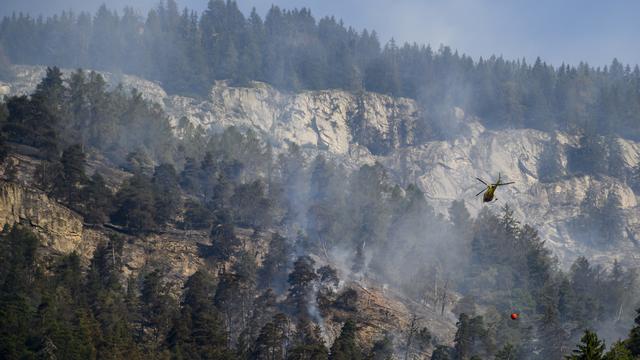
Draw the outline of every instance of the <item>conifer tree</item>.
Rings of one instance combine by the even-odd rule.
[[[603,358],[605,347],[604,342],[598,339],[597,335],[593,332],[589,330],[585,330],[584,334],[581,339],[579,344],[577,345],[577,349],[573,350],[571,355],[566,357],[566,359],[571,360],[599,360]]]
[[[634,358],[630,350],[626,347],[624,343],[620,341],[616,341],[611,347],[607,353],[601,358],[604,360],[630,360],[634,359]]]
[[[630,350],[632,355],[636,356],[640,355],[640,309],[636,309],[636,316],[634,320],[634,327],[630,331],[628,338],[625,342],[626,347]]]
[[[301,256],[294,262],[293,269],[288,278],[289,287],[287,300],[292,306],[296,315],[300,317],[305,318],[309,316],[309,306],[313,307],[317,306],[314,292],[314,285],[319,278],[314,269],[315,262],[308,256]]]
[[[343,326],[339,336],[331,347],[329,359],[334,360],[357,360],[362,358],[361,352],[356,343],[356,332],[357,330],[355,321],[352,319],[348,319]]]
[[[60,174],[55,178],[52,192],[58,197],[73,208],[78,209],[82,198],[82,188],[87,182],[87,177],[85,174],[85,155],[79,144],[70,146],[64,150],[60,161],[62,168]]]

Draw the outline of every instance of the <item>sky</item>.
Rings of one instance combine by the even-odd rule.
[[[574,64],[585,61],[594,66],[608,65],[614,57],[627,64],[640,64],[640,20],[640,0],[611,0],[607,1],[585,0],[296,0],[236,0],[240,8],[247,15],[253,6],[263,16],[272,4],[288,9],[304,7],[310,8],[316,19],[330,14],[359,30],[366,28],[376,30],[383,43],[393,37],[398,42],[416,42],[437,48],[442,44],[449,46],[476,59],[480,56],[501,55],[508,59],[524,58],[531,63],[539,56],[546,62],[556,65],[563,63]],[[0,16],[20,11],[38,14],[49,15],[67,9],[95,11],[104,1],[84,0],[0,0]],[[120,9],[126,5],[131,5],[143,14],[160,0],[111,0],[106,2],[110,8]],[[207,0],[177,0],[180,6],[202,11],[206,8]]]

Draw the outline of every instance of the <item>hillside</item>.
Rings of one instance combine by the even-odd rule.
[[[154,357],[191,351],[215,358],[262,358],[277,350],[285,359],[310,352],[319,356],[353,352],[368,356],[450,354],[490,357],[502,351],[533,359],[559,358],[587,327],[599,329],[610,342],[627,332],[639,289],[633,253],[637,224],[637,143],[613,137],[571,135],[526,129],[489,130],[458,106],[436,115],[412,100],[371,93],[330,90],[283,93],[261,82],[238,88],[216,81],[206,99],[168,95],[159,85],[133,76],[16,66],[14,82],[0,84],[6,96],[0,109],[2,169],[0,217],[5,225],[0,237],[1,274],[6,307],[15,299],[28,298],[25,317],[9,323],[22,328],[21,339],[38,338],[37,342],[4,340],[0,344],[31,354],[56,345],[73,352],[75,340],[87,345],[86,354],[106,355],[117,342],[119,351]],[[54,330],[29,330],[27,324],[40,321],[35,309],[46,305],[51,296],[54,305],[79,308],[75,317],[56,320],[75,331],[71,338]],[[482,188],[474,177],[493,179],[496,173],[515,184],[498,190],[497,201],[483,205],[474,195]],[[105,342],[87,338],[87,325],[100,335],[117,339]],[[198,342],[201,331],[207,330],[214,341]],[[508,316],[515,311],[523,318],[518,324]],[[20,278],[27,287],[10,284]],[[57,296],[72,291],[78,296]]]
[[[452,116],[448,120],[448,139],[431,141],[424,144],[412,144],[417,118],[427,111],[412,100],[371,93],[351,93],[343,91],[308,91],[295,94],[283,93],[265,84],[255,83],[250,87],[232,87],[217,81],[206,100],[167,94],[159,85],[133,76],[115,76],[107,73],[105,77],[113,85],[120,82],[127,88],[137,88],[147,99],[161,104],[171,119],[176,135],[180,136],[189,128],[202,132],[219,132],[230,126],[253,130],[269,141],[277,151],[284,152],[290,143],[300,145],[309,158],[321,152],[353,169],[365,164],[382,163],[398,184],[416,183],[437,211],[444,215],[453,200],[462,200],[473,215],[483,207],[497,208],[507,203],[513,208],[517,217],[534,226],[565,267],[579,256],[584,256],[598,263],[607,263],[614,259],[630,264],[635,264],[632,251],[640,226],[636,197],[627,180],[606,175],[570,173],[567,154],[579,145],[580,138],[559,132],[549,133],[531,129],[489,130],[483,127],[477,119],[458,108],[451,109]],[[622,222],[615,243],[608,243],[593,229],[589,235],[575,231],[573,225],[579,219],[585,199],[589,194],[595,198],[597,206],[603,207],[610,193],[619,197]],[[31,92],[44,72],[44,68],[18,66],[16,80],[6,85],[8,95]],[[474,178],[495,179],[499,173],[515,185],[500,189],[497,203],[484,205],[474,196],[482,187]],[[629,140],[613,138],[622,150],[624,173],[630,173],[638,164],[640,144]],[[559,162],[557,179],[541,181],[540,169],[547,165],[544,155],[545,150],[553,152]]]

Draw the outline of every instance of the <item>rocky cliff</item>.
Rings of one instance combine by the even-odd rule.
[[[631,250],[635,248],[633,240],[640,231],[639,207],[633,190],[619,178],[580,176],[564,177],[554,182],[541,182],[538,172],[543,151],[552,145],[564,168],[566,164],[567,151],[577,143],[577,139],[562,133],[548,133],[527,129],[497,131],[485,129],[477,119],[458,108],[453,108],[451,120],[457,123],[447,141],[434,141],[416,146],[412,145],[416,121],[421,115],[421,110],[414,100],[369,93],[354,94],[338,90],[326,91],[308,91],[295,94],[283,93],[265,84],[255,83],[248,87],[230,87],[224,82],[216,82],[206,100],[166,94],[158,84],[134,77],[106,73],[105,77],[112,83],[122,82],[125,88],[138,88],[147,99],[160,103],[171,117],[176,128],[183,118],[206,131],[217,131],[231,125],[254,130],[271,140],[276,149],[285,149],[289,143],[298,144],[311,153],[326,152],[352,166],[378,161],[386,166],[392,176],[401,183],[416,182],[438,212],[445,213],[452,200],[463,199],[472,214],[487,206],[497,210],[504,204],[510,204],[520,220],[536,227],[564,266],[581,254],[598,261],[609,261],[613,258],[635,263]],[[608,248],[596,247],[570,231],[570,225],[580,213],[580,205],[589,190],[599,199],[603,199],[613,191],[621,199],[624,231],[617,235],[622,240]],[[8,94],[31,92],[43,73],[43,68],[20,66],[16,68],[17,78],[12,84],[2,84]],[[499,173],[515,185],[499,189],[497,202],[483,205],[474,195],[483,188],[474,177],[494,180]],[[638,164],[640,144],[619,138],[627,168]]]
[[[0,226],[11,225],[18,223],[31,227],[49,248],[61,253],[69,253],[73,251],[79,251],[82,244],[83,228],[82,217],[76,213],[61,205],[41,192],[12,183],[0,181]]]

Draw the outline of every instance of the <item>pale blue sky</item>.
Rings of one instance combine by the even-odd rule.
[[[591,0],[342,0],[237,0],[239,7],[247,14],[254,5],[262,16],[272,4],[285,8],[309,7],[316,18],[326,15],[333,15],[359,30],[363,28],[375,29],[384,42],[392,37],[401,42],[407,41],[431,44],[435,49],[442,43],[474,57],[496,54],[511,59],[525,57],[531,62],[538,56],[549,62],[557,65],[563,62],[575,64],[582,60],[596,66],[608,64],[614,56],[624,63],[640,64],[640,1],[628,0],[595,1]],[[104,1],[70,0],[0,0],[0,14],[5,15],[15,11],[25,11],[35,14],[50,14],[66,9],[94,11]],[[120,9],[125,5],[132,5],[143,13],[151,6],[157,4],[159,0],[112,0],[106,2],[110,8]],[[207,0],[178,0],[180,7],[186,6],[201,11],[206,7]]]

